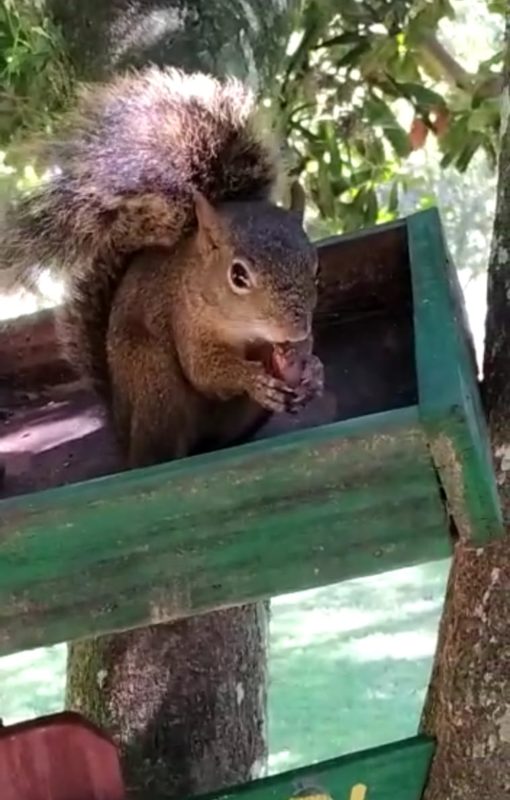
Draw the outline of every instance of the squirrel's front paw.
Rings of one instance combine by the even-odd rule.
[[[263,370],[259,370],[256,374],[251,388],[249,393],[255,401],[264,408],[272,412],[281,413],[289,409],[290,404],[294,402],[295,395],[295,391],[280,380],[271,376]]]
[[[322,395],[324,388],[324,367],[320,359],[315,354],[311,354],[307,357],[303,367],[299,386],[296,388],[294,397],[291,402],[291,410],[296,411],[305,405],[313,399]]]

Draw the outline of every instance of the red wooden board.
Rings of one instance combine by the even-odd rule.
[[[105,735],[77,714],[66,712],[0,729],[0,800],[124,800],[125,795],[116,746]]]

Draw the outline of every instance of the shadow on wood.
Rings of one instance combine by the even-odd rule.
[[[417,383],[415,371],[411,287],[404,227],[387,228],[365,236],[330,240],[321,245],[321,296],[316,323],[317,350],[325,364],[326,394],[297,416],[285,415],[274,417],[257,432],[257,439],[281,433],[412,405],[417,402]],[[0,408],[3,415],[0,453],[6,472],[1,496],[5,497],[88,479],[119,469],[115,446],[96,398],[74,380],[69,367],[59,356],[51,312],[44,312],[36,317],[21,318],[5,326],[0,342]]]

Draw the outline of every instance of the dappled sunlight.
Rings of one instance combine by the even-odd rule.
[[[479,370],[479,374],[481,378],[483,361],[485,334],[485,320],[487,309],[487,274],[484,272],[476,275],[470,274],[468,270],[464,270],[460,272],[461,285],[463,289],[467,312],[470,322]]]
[[[309,605],[316,607],[318,598],[322,601],[329,598],[335,597],[335,603],[343,599],[352,598],[354,594],[363,594],[368,601],[369,594],[373,591],[373,604],[376,609],[380,607],[380,592],[387,596],[400,592],[409,599],[409,591],[415,592],[420,598],[422,586],[430,588],[435,585],[444,585],[449,567],[449,560],[442,560],[417,566],[404,568],[390,572],[367,577],[354,579],[330,586],[307,590],[299,593],[283,595],[274,598],[272,602],[273,608],[295,607],[297,600],[301,607]]]
[[[270,672],[270,741],[273,752],[286,754],[283,766],[273,760],[269,768],[273,772],[379,745],[413,735],[417,729],[433,659],[450,561],[441,561],[277,598],[273,603]]]
[[[441,610],[443,603],[443,598],[436,598],[434,599],[427,599],[412,601],[408,603],[403,603],[402,606],[403,616],[409,617],[418,614],[422,614]]]
[[[299,630],[294,630],[287,636],[283,636],[279,644],[280,648],[302,647],[322,638],[329,638],[333,635],[353,631],[376,624],[380,621],[387,618],[387,614],[379,614],[369,611],[364,611],[347,607],[340,609],[318,609],[300,614],[299,617],[300,621]]]
[[[0,320],[6,320],[15,318],[22,315],[34,313],[41,308],[41,304],[35,296],[26,292],[19,292],[12,295],[0,296]]]
[[[49,419],[43,415],[40,422],[31,424],[29,429],[17,430],[10,434],[2,435],[0,442],[0,453],[21,452],[43,453],[48,450],[53,449],[63,444],[69,444],[76,439],[82,439],[86,436],[99,430],[102,426],[102,421],[94,412],[85,412],[80,414],[76,414],[66,419],[63,412],[59,419]],[[56,404],[52,411],[56,412],[60,409],[64,411],[67,404]]]
[[[66,645],[59,645],[51,648],[43,648],[10,655],[0,660],[0,716],[5,724],[10,724],[37,716],[62,710],[64,701]]]
[[[275,620],[274,624],[279,624],[280,637],[279,646],[282,650],[302,647],[327,641],[341,634],[358,632],[368,628],[374,629],[386,627],[389,622],[392,626],[405,623],[414,616],[422,616],[436,613],[438,617],[442,607],[442,597],[434,600],[405,604],[400,608],[393,607],[379,612],[362,610],[348,606],[337,608],[318,609],[295,615],[294,626],[288,633],[284,633],[286,626],[283,620]]]
[[[282,751],[271,753],[268,759],[268,770],[270,774],[279,773],[284,771],[292,767],[297,759],[303,759],[303,755],[295,751],[291,752],[290,750],[282,750]]]
[[[275,598],[272,604],[273,613],[272,624],[274,635],[278,640],[280,649],[285,650],[324,643],[339,635],[369,629],[374,630],[388,627],[407,626],[410,621],[415,620],[412,624],[419,625],[423,616],[431,615],[432,619],[439,615],[443,601],[449,562],[443,561],[435,564],[403,569],[367,578],[353,580],[333,586]]]
[[[362,662],[388,660],[413,660],[433,655],[438,635],[429,630],[421,630],[419,631],[396,632],[392,634],[372,634],[342,647],[340,652],[341,656]]]
[[[38,297],[30,292],[22,290],[4,295],[0,294],[0,320],[4,320],[13,319],[19,316],[34,313],[44,308],[51,308],[61,303],[64,297],[64,289],[62,281],[52,276],[48,270],[44,270],[37,281],[37,285],[41,295]]]

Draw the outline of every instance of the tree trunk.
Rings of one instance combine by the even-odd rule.
[[[510,542],[508,535],[504,540],[492,543],[483,550],[470,548],[461,543],[457,546],[449,582],[432,681],[422,721],[424,729],[437,737],[438,747],[425,796],[427,800],[507,800],[510,795]],[[507,19],[507,48],[498,198],[489,270],[488,309],[484,371],[484,390],[497,476],[505,519],[510,521],[510,484],[508,478],[510,467],[510,124],[510,10]]]
[[[112,732],[121,746],[125,776],[135,796],[138,789],[150,787],[153,796],[182,796],[213,790],[261,775],[267,756],[265,730],[267,605],[261,603],[181,621],[73,644],[69,647],[67,707],[77,709]],[[149,61],[247,78],[251,83],[269,90],[284,54],[297,0],[187,0],[47,0],[47,6],[63,30],[79,79],[101,79],[129,65],[139,66]]]
[[[156,626],[74,644],[71,649],[68,671],[68,705],[96,721],[112,733],[120,745],[124,761],[124,775],[130,796],[156,797],[187,796],[246,781],[259,775],[266,759],[265,732],[266,675],[265,670],[266,618],[264,604],[257,604],[192,618],[169,625]]]
[[[294,15],[301,5],[298,0],[179,0],[46,0],[47,6],[62,28],[71,57],[81,79],[97,80],[130,66],[139,66],[149,63],[173,65],[187,70],[200,69],[219,76],[232,75],[268,89],[281,64],[289,34],[293,27]]]

